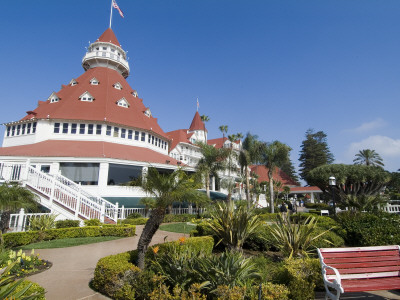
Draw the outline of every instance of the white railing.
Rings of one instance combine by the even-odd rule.
[[[105,217],[117,222],[118,206],[102,198],[91,195],[82,189],[80,185],[59,174],[55,175],[51,175],[44,173],[28,164],[0,162],[0,178],[6,181],[17,181],[22,182],[37,192],[45,196],[48,200],[48,204],[50,210],[54,204],[64,207],[63,209],[75,215],[75,219],[79,219],[80,216],[87,219],[98,219],[103,222]]]
[[[385,204],[387,205],[383,207],[383,209],[384,211],[390,213],[400,213],[400,205]]]
[[[138,213],[142,215],[144,217],[148,217],[150,214],[151,210],[149,209],[141,208],[124,208],[124,206],[120,207],[122,208],[118,208],[118,219],[124,219],[128,217],[130,215],[134,213]],[[171,213],[175,215],[184,214],[194,214],[192,215],[204,213],[206,210],[205,208],[173,208],[171,212]]]
[[[49,213],[29,213],[25,214],[23,207],[18,214],[11,214],[10,217],[9,225],[10,231],[15,232],[19,232],[24,231],[29,228],[30,222],[31,219],[46,215],[52,215]]]

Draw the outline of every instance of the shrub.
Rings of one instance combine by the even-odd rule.
[[[133,264],[137,259],[137,250],[132,251],[110,256],[100,259],[96,267],[93,282],[93,287],[110,297],[114,299],[149,299],[148,294],[155,289],[155,285],[160,283],[152,280],[154,273],[150,270],[146,270],[142,272]],[[203,251],[206,253],[212,253],[213,241],[211,237],[199,237],[197,238],[189,238],[185,240],[183,247],[191,247],[195,254]],[[148,250],[146,254],[146,261],[147,263],[155,259],[153,248],[159,247],[158,253],[162,254],[166,252],[169,246],[165,244],[180,244],[180,241],[166,243],[152,246]]]
[[[130,257],[130,253],[127,252],[108,256],[99,260],[96,266],[94,274],[93,287],[102,293],[114,299],[135,299],[134,293],[127,282],[127,278],[139,273],[140,269],[134,265],[129,261]]]
[[[175,214],[166,214],[163,221],[164,223],[179,222],[189,222],[193,219],[197,217],[197,215],[187,214],[173,215]]]
[[[271,233],[267,226],[261,226],[257,231],[249,236],[246,240],[243,246],[244,249],[247,249],[255,251],[278,251],[278,250],[274,244],[273,238]]]
[[[55,226],[57,229],[62,228],[79,227],[80,227],[80,221],[78,220],[58,220],[60,221],[56,221]]]
[[[275,276],[275,279],[278,283],[285,284],[288,288],[290,292],[290,299],[305,300],[314,299],[314,289],[323,289],[322,275],[320,269],[320,264],[318,259],[303,258],[301,259],[287,259],[281,266]]]
[[[139,217],[141,218],[126,219],[121,221],[121,224],[126,225],[142,225],[146,224],[147,220],[149,219],[147,218]]]
[[[102,236],[134,236],[136,227],[131,225],[118,226],[114,225],[104,225],[100,227],[96,226],[78,227],[68,228],[52,229],[41,231],[34,231],[10,233],[3,234],[4,242],[4,247],[11,248],[29,244],[45,240],[49,240],[65,238],[87,237]]]
[[[278,218],[279,213],[264,213],[259,215],[260,219],[266,222],[276,222]]]
[[[202,253],[207,254],[211,254],[214,244],[212,237],[207,236],[203,237],[193,237],[185,239],[183,244],[181,248],[183,252],[185,248],[189,248],[195,255]],[[149,247],[149,249],[146,253],[146,260],[148,261],[155,260],[156,257],[154,252],[154,248],[158,247],[158,253],[166,252],[170,248],[170,244],[176,245],[176,246],[181,244],[181,241],[176,241],[160,244]]]
[[[141,215],[143,214],[141,214],[137,212],[132,212],[134,213],[130,214],[125,218],[128,219],[135,219],[144,217]]]
[[[363,213],[341,212],[337,217],[338,222],[346,232],[344,238],[346,245],[353,246],[366,246],[389,245],[395,245],[400,244],[400,233],[399,229],[400,225],[400,217],[399,215],[382,212],[378,213]]]
[[[91,219],[87,220],[84,220],[85,227],[86,226],[100,226],[102,224],[100,220],[98,219]]]
[[[314,240],[311,244],[313,248],[328,248],[332,247],[336,248],[339,247],[343,247],[345,244],[344,239],[335,232],[334,231],[330,231],[324,232],[326,231],[326,229],[321,227],[317,227],[314,234],[318,235],[322,233],[325,232],[323,235]]]

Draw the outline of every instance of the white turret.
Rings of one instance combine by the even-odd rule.
[[[127,60],[126,53],[121,47],[114,33],[110,27],[99,37],[99,39],[90,45],[87,52],[84,57],[82,61],[82,65],[85,71],[92,68],[99,67],[106,67],[118,71],[126,79],[129,75],[129,65]]]

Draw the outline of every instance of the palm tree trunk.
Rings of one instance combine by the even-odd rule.
[[[0,225],[0,229],[2,233],[6,233],[9,228],[10,216],[11,212],[7,210],[1,213]]]
[[[270,197],[270,207],[271,207],[270,209],[271,213],[274,213],[274,194],[273,185],[272,172],[270,171],[268,171],[269,181]]]
[[[158,229],[164,218],[165,214],[165,208],[161,207],[152,210],[151,212],[149,220],[147,221],[139,240],[137,248],[138,252],[138,258],[137,265],[142,271],[145,267],[145,254],[152,239],[152,238]]]
[[[209,188],[210,182],[210,178],[209,174],[205,174],[205,179],[206,189],[206,193],[208,197],[209,199],[210,197],[210,186]]]
[[[250,178],[249,174],[249,171],[246,165],[246,196],[248,204],[248,208],[250,208],[251,204],[250,193],[250,187],[249,176]]]

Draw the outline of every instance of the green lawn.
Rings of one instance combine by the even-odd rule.
[[[185,223],[174,223],[170,224],[160,225],[160,230],[178,233],[184,233],[188,234],[197,227],[195,226],[197,225],[189,225]]]
[[[16,248],[19,249],[28,250],[35,249],[39,249],[58,248],[62,248],[75,246],[87,244],[103,242],[122,238],[124,237],[105,236],[101,236],[99,237],[90,237],[72,238],[60,239],[35,243],[34,243]]]

